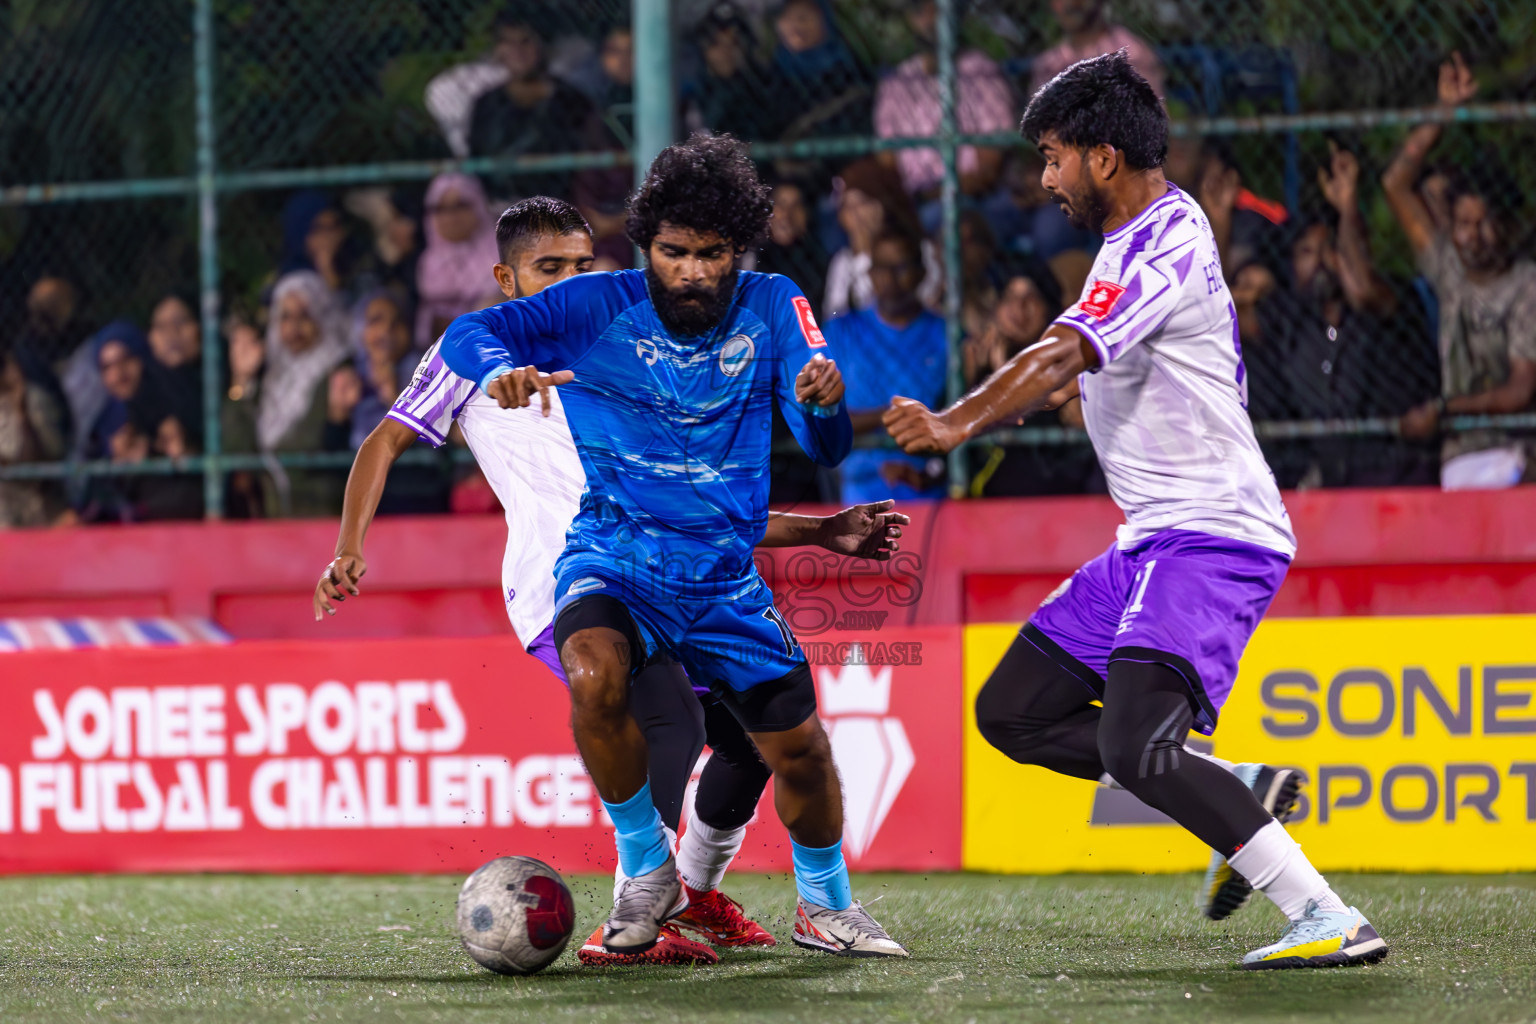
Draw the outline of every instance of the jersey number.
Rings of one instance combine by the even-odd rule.
[[[1145,595],[1153,572],[1157,563],[1155,559],[1150,561],[1139,570],[1132,582],[1132,588],[1134,596],[1130,604],[1124,611],[1117,631],[1117,635],[1126,631],[1130,628],[1137,614],[1143,610]]]
[[[774,606],[771,604],[763,611],[762,615],[777,627],[781,635],[786,656],[792,656],[797,645],[790,627]]]

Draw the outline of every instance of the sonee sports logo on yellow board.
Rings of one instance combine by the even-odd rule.
[[[1216,755],[1232,761],[1263,761],[1303,768],[1313,780],[1291,829],[1320,869],[1500,871],[1536,869],[1536,616],[1479,617],[1269,620],[1261,625],[1244,655],[1240,675],[1212,739]],[[1203,866],[1208,853],[1198,842],[1126,793],[1015,764],[989,746],[974,728],[973,698],[1018,631],[1010,625],[969,627],[966,632],[965,867],[976,869],[1029,872],[1187,870]]]

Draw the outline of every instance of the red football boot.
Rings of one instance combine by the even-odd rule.
[[[776,940],[767,930],[744,914],[740,904],[718,890],[702,893],[689,889],[690,904],[682,914],[672,919],[671,924],[698,935],[706,941],[718,947],[771,947],[776,945]]]
[[[608,952],[603,945],[603,924],[598,926],[577,954],[579,962],[588,966],[621,966],[654,964],[679,965],[716,964],[719,956],[707,946],[685,937],[670,922],[661,926],[657,943],[643,954],[619,954]]]

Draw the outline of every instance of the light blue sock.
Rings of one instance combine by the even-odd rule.
[[[841,840],[827,848],[811,848],[792,841],[792,857],[798,893],[802,900],[834,910],[844,910],[852,905],[851,886],[847,866],[843,856]]]
[[[670,849],[663,824],[653,802],[648,780],[635,795],[622,803],[614,804],[602,801],[616,828],[615,838],[621,868],[626,876],[635,877],[646,874],[662,866],[670,855]]]

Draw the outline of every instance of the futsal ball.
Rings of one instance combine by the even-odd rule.
[[[519,856],[497,858],[480,867],[463,884],[457,902],[457,928],[464,946],[473,959],[487,969],[507,975],[528,975],[538,972],[557,959],[566,946],[574,929],[574,903],[571,893],[558,872],[537,859]]]

